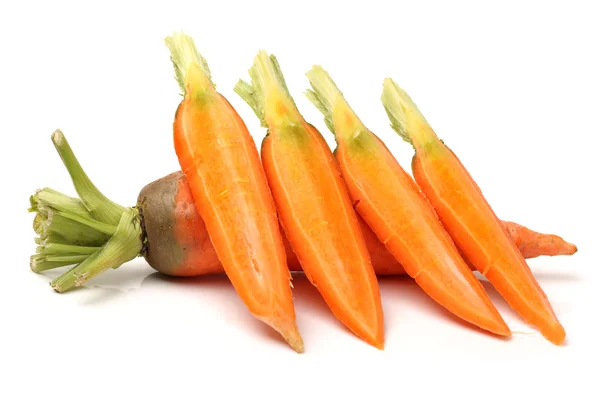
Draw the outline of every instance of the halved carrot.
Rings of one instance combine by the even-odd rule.
[[[179,163],[188,183],[198,212],[204,221],[212,243],[227,275],[238,293],[253,315],[280,333],[295,351],[303,352],[303,341],[298,331],[290,284],[290,273],[286,264],[286,256],[275,207],[255,144],[244,123],[230,104],[214,87],[206,61],[200,56],[192,39],[184,34],[178,33],[164,40],[170,51],[178,82],[185,95],[177,110],[174,122],[174,144]]]
[[[458,247],[471,262],[496,288],[511,306],[521,315],[523,319],[537,327],[546,338],[555,344],[561,344],[565,337],[564,329],[558,320],[545,294],[534,277],[523,256],[486,200],[478,186],[452,150],[440,140],[410,97],[391,79],[387,78],[384,82],[382,101],[394,128],[402,138],[413,145],[415,152],[412,163],[412,168],[415,179],[433,206],[438,216]]]
[[[334,134],[337,144],[335,155],[356,210],[364,219],[379,239],[402,265],[407,272],[431,298],[459,317],[483,329],[502,336],[510,336],[511,332],[487,295],[482,285],[464,261],[448,234],[444,230],[435,213],[412,179],[402,168],[383,142],[364,125],[349,105],[327,72],[316,65],[307,74],[313,90],[308,92],[308,97],[324,115],[328,126]]]
[[[251,84],[240,80],[235,90],[253,109],[268,132],[262,143],[262,162],[273,195],[284,232],[307,277],[318,289],[334,315],[353,332],[368,343],[380,349],[384,347],[384,324],[379,288],[357,217],[330,149],[321,134],[302,117],[289,93],[278,63],[274,56],[260,50],[250,71]]]

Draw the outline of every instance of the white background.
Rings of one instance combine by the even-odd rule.
[[[600,79],[598,10],[593,2],[493,2],[361,1],[335,5],[325,1],[269,2],[241,1],[143,2],[2,2],[0,9],[0,116],[2,179],[2,283],[0,293],[0,399],[66,399],[77,398],[234,398],[254,394],[266,399],[315,398],[429,398],[458,394],[463,398],[541,398],[548,393],[578,399],[597,398],[598,314],[598,175]],[[579,245],[575,256],[528,260],[567,332],[567,344],[556,348],[520,320],[488,284],[489,293],[515,334],[511,341],[499,340],[457,322],[421,292],[409,279],[381,279],[386,327],[386,350],[380,352],[358,340],[336,321],[316,292],[304,279],[295,278],[295,303],[307,353],[298,356],[249,314],[225,278],[171,280],[163,278],[139,258],[90,282],[87,288],[59,296],[47,284],[59,271],[38,276],[29,270],[29,255],[34,251],[32,215],[26,212],[30,193],[45,185],[74,195],[70,180],[49,139],[53,129],[61,128],[92,179],[113,201],[132,206],[144,184],[179,169],[172,145],[172,120],[180,97],[163,37],[180,28],[191,34],[210,65],[218,90],[231,100],[259,144],[264,134],[250,108],[231,90],[239,77],[245,78],[256,51],[262,48],[277,55],[292,93],[306,119],[317,126],[333,146],[333,139],[318,113],[302,94],[309,84],[304,74],[314,64],[321,64],[331,74],[365,124],[386,142],[408,171],[413,150],[393,133],[379,100],[383,78],[390,75],[411,94],[435,130],[465,163],[500,218],[512,220],[543,232],[554,232]]]

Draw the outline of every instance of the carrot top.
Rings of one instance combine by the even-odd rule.
[[[92,182],[82,167],[61,130],[56,130],[50,137],[71,179],[79,198],[72,198],[49,188],[45,188],[36,192],[30,199],[31,207],[28,211],[35,212],[34,229],[38,235],[36,253],[31,258],[31,269],[35,272],[66,266],[75,265],[70,269],[49,283],[56,292],[64,292],[83,285],[92,278],[111,268],[115,268],[135,258],[143,252],[145,243],[142,236],[141,218],[137,207],[124,207],[107,198]]]
[[[359,139],[364,139],[368,130],[350,106],[337,86],[328,73],[320,66],[314,66],[311,70],[306,73],[310,83],[312,90],[308,89],[306,92],[308,99],[320,110],[324,117],[325,122],[330,131],[333,133],[338,144],[341,140],[349,142]]]
[[[383,91],[381,99],[386,112],[391,122],[392,129],[400,135],[402,139],[411,144],[415,149],[423,147],[430,143],[439,139],[417,106],[407,93],[406,91],[401,88],[390,78],[386,78],[383,83]]]
[[[184,33],[176,32],[171,36],[167,37],[164,41],[170,52],[170,57],[174,67],[175,73],[175,77],[182,91],[182,95],[191,94],[201,97],[209,93],[214,92],[215,86],[212,80],[211,73],[207,61],[200,55],[192,38]]]
[[[304,119],[300,114],[287,86],[276,57],[268,54],[262,49],[255,57],[253,65],[248,71],[251,79],[251,84],[241,79],[237,83],[234,90],[253,110],[259,119],[263,127],[287,125],[298,125],[304,123]]]

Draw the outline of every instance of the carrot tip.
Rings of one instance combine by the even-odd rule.
[[[575,254],[578,251],[578,247],[574,244],[567,242],[566,241],[565,251],[565,255],[571,255]]]
[[[304,352],[304,345],[303,340],[299,332],[295,326],[293,329],[285,333],[280,332],[283,337],[293,350],[300,354]]]
[[[303,340],[300,334],[295,321],[284,320],[278,319],[271,317],[267,317],[255,316],[260,320],[265,323],[280,334],[283,338],[290,346],[292,349],[298,353],[304,353],[304,345]]]
[[[380,350],[384,350],[385,346],[386,345],[382,342],[380,343],[374,343],[373,345],[376,349]]]
[[[499,313],[494,307],[489,311],[493,314],[488,317],[475,323],[478,327],[495,335],[508,338],[512,336],[513,333]]]
[[[485,331],[497,336],[508,338],[512,336],[513,333],[498,313],[498,317],[493,319],[487,319],[482,321],[476,322],[470,321],[476,326]]]
[[[496,329],[492,332],[500,336],[507,337],[505,338],[512,337],[513,332],[510,329],[504,322],[502,325],[498,327],[500,329]]]
[[[558,346],[562,345],[564,342],[566,337],[566,333],[564,327],[558,323],[554,324],[546,329],[541,330],[542,335],[549,341],[554,344]]]
[[[352,330],[354,334],[358,336],[363,341],[379,350],[384,350],[385,344],[383,329],[379,329],[378,331],[372,333],[370,332],[357,332]]]

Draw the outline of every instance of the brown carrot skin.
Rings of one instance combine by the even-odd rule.
[[[537,327],[542,334],[551,342],[558,345],[562,344],[566,335],[565,330],[558,320],[546,295],[534,277],[519,249],[487,201],[476,183],[454,152],[439,139],[408,95],[388,78],[384,83],[384,90],[382,100],[393,125],[401,136],[412,144],[415,150],[412,164],[413,176],[435,209],[444,226],[464,255],[496,288],[513,309],[519,313],[524,320]]]
[[[182,172],[178,171],[152,182],[144,187],[140,192],[137,201],[138,207],[141,211],[142,224],[147,242],[146,249],[143,254],[147,262],[154,268],[167,275],[185,277],[224,272],[221,264],[209,236],[204,222],[198,213],[188,184]]]
[[[210,240],[204,222],[196,210],[187,181],[180,170],[150,183],[143,188],[138,198],[138,203],[142,211],[146,237],[148,242],[145,258],[151,267],[164,274],[173,276],[190,277],[225,273]],[[557,235],[540,233],[513,222],[502,221],[503,225],[526,259],[544,256],[573,255],[578,248]],[[376,236],[363,219],[357,214],[358,221],[377,276],[403,275],[407,273]],[[302,271],[300,264],[287,239],[282,232],[287,261],[290,271]]]

